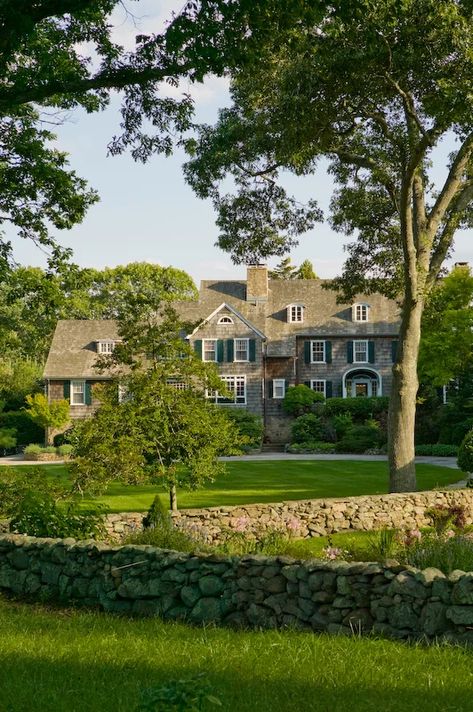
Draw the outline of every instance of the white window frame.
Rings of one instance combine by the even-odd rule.
[[[317,364],[322,363],[326,363],[326,340],[311,340],[310,345],[311,343],[311,363],[315,363]],[[323,360],[315,360],[314,357],[314,344],[317,344],[323,344]]]
[[[247,388],[246,375],[242,375],[220,375],[221,380],[225,382],[229,388],[227,388],[235,394],[235,399],[220,397],[218,391],[206,391],[206,398],[218,404],[227,405],[246,405],[247,401]],[[243,392],[239,396],[237,393],[238,383]],[[233,388],[230,387],[233,381]]]
[[[353,363],[358,363],[356,364],[362,363],[364,364],[369,363],[369,351],[368,340],[354,340],[353,343]],[[365,354],[366,358],[362,360],[357,360],[356,355],[356,345],[359,344],[364,344],[365,346]]]
[[[310,388],[316,392],[324,393],[323,394],[325,398],[326,396],[326,379],[311,379],[310,384],[311,384]],[[323,390],[317,389],[314,384],[323,384]]]
[[[98,340],[97,343],[97,352],[104,355],[108,355],[112,354],[115,348],[115,340]]]
[[[219,325],[230,325],[234,324],[233,320],[230,316],[226,315],[224,315],[220,317],[217,323]]]
[[[302,304],[295,303],[287,305],[287,319],[288,323],[303,323],[304,319],[304,305]]]
[[[234,362],[239,362],[241,363],[245,362],[249,362],[249,338],[235,338],[234,341]],[[246,348],[245,350],[246,354],[246,358],[237,358],[237,347],[237,342],[245,342],[246,344]],[[240,351],[242,351],[242,349],[238,349]]]
[[[210,362],[213,363],[217,362],[217,339],[203,339],[202,342],[202,360],[206,362]],[[215,357],[215,358],[212,359],[206,358],[206,343],[210,343],[208,342],[213,342],[215,347],[213,352]]]
[[[286,384],[285,379],[273,379],[273,399],[283,399],[285,396],[286,388]],[[281,389],[279,396],[278,393],[278,388]]]
[[[86,387],[86,381],[83,379],[76,379],[70,381],[70,406],[82,406],[86,405],[86,395],[85,391]],[[76,402],[75,396],[82,394],[82,400]],[[82,390],[78,391],[75,391],[74,388],[80,385]]]
[[[352,308],[352,313],[353,321],[361,323],[369,322],[369,315],[370,305],[365,303],[355,303]]]

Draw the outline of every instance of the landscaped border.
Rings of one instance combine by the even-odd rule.
[[[291,628],[332,633],[370,633],[403,639],[414,638],[432,639],[438,637],[466,643],[473,643],[473,573],[454,572],[449,577],[434,568],[421,571],[400,565],[381,565],[374,563],[327,562],[316,560],[300,561],[285,557],[223,557],[182,553],[157,549],[149,546],[111,546],[94,542],[41,539],[19,536],[2,536],[0,540],[0,592],[38,600],[99,607],[104,611],[202,623],[214,623],[247,628]]]

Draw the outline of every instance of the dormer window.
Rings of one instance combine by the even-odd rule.
[[[365,303],[358,303],[353,305],[352,310],[352,315],[353,321],[358,322],[369,322],[369,312],[370,306]]]
[[[217,325],[230,325],[234,323],[232,318],[229,316],[225,315],[220,317],[217,323],[219,324]]]
[[[287,318],[289,323],[302,323],[303,319],[304,305],[300,304],[291,304],[287,306]]]
[[[96,341],[97,345],[97,352],[100,354],[109,355],[113,353],[115,346],[115,341],[109,340]]]

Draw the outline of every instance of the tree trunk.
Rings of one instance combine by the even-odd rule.
[[[176,487],[177,486],[173,485],[170,488],[169,492],[170,502],[170,510],[173,511],[177,511],[178,507],[177,506],[177,494]]]
[[[421,320],[424,304],[423,299],[406,299],[402,316],[397,359],[393,367],[393,376],[389,406],[388,427],[388,450],[390,485],[390,492],[416,491],[415,451],[414,436],[417,392],[418,388],[417,363],[421,331]]]

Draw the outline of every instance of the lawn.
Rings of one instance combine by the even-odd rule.
[[[192,492],[178,491],[178,503],[180,508],[194,508],[329,497],[341,497],[368,494],[382,494],[387,492],[388,474],[387,463],[380,461],[350,461],[282,460],[278,461],[234,461],[227,463],[227,473],[202,489]],[[108,506],[112,512],[131,511],[146,511],[156,493],[156,487],[147,485],[131,487],[114,482],[105,495],[96,499]],[[462,478],[459,470],[427,464],[418,464],[417,471],[419,490],[426,490],[451,484]],[[67,478],[67,468],[61,465],[40,465],[50,477]]]
[[[76,610],[55,610],[0,600],[0,626],[2,642],[0,649],[0,709],[4,712],[92,712],[137,712],[142,690],[203,672],[221,706],[205,706],[205,711],[242,712],[293,712],[297,710],[324,712],[345,712],[350,709],[359,712],[431,712],[466,711],[471,709],[472,653],[460,647],[446,646],[421,647],[383,640],[337,637],[289,631],[239,632],[212,627],[192,628],[183,624],[165,623],[155,619],[133,620]]]

